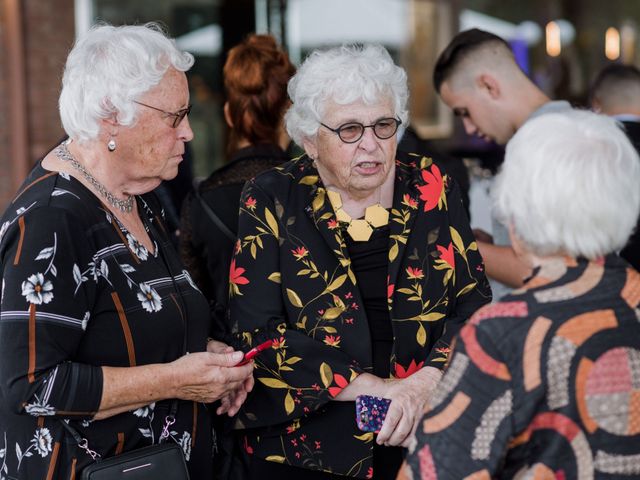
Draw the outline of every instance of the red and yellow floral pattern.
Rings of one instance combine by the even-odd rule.
[[[240,244],[232,263],[230,321],[247,348],[270,338],[277,342],[256,360],[256,386],[239,415],[237,428],[251,428],[246,437],[253,454],[267,460],[364,478],[372,474],[371,451],[374,435],[357,430],[353,403],[332,401],[358,374],[372,369],[371,348],[366,312],[352,267],[342,228],[337,221],[318,172],[305,156],[261,175],[246,185],[241,202],[239,233]],[[405,377],[426,366],[444,367],[452,338],[474,311],[491,299],[479,254],[456,186],[428,157],[400,154],[396,162],[394,201],[390,213],[389,262],[387,285],[389,313],[395,337],[391,369],[398,378]]]

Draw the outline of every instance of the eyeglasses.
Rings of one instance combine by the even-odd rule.
[[[383,118],[378,120],[374,124],[368,125],[364,125],[358,122],[352,122],[346,123],[334,129],[321,122],[319,123],[329,130],[337,134],[342,142],[350,144],[359,141],[362,137],[366,128],[372,128],[376,137],[383,140],[392,137],[397,131],[401,122],[401,121],[395,118]]]
[[[171,124],[172,128],[177,128],[182,121],[190,112],[192,108],[192,105],[188,105],[187,107],[176,112],[169,112],[147,104],[138,101],[134,101],[134,103],[150,108],[157,111],[161,112],[167,116],[172,118],[172,122]]]

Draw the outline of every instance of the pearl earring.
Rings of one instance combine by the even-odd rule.
[[[114,139],[112,137],[107,144],[107,147],[110,152],[112,152],[116,150],[116,143]]]

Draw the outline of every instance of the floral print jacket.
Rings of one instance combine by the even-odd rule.
[[[318,173],[306,155],[263,174],[246,185],[241,200],[238,242],[230,273],[230,321],[247,348],[270,338],[276,342],[256,360],[256,386],[238,417],[237,428],[247,428],[245,450],[267,460],[356,477],[371,476],[373,434],[357,430],[354,403],[331,400],[360,373],[371,370],[372,361],[368,322],[345,242],[345,226],[338,223]],[[399,153],[396,162],[394,200],[390,215],[389,268],[387,282],[389,312],[395,339],[390,366],[396,377],[406,377],[424,366],[444,367],[452,338],[472,313],[491,299],[482,263],[457,188],[430,158]]]

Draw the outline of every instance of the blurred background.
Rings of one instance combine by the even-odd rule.
[[[179,47],[196,55],[195,67],[188,73],[193,109],[190,119],[196,137],[191,144],[191,166],[196,180],[225,163],[226,126],[223,119],[222,67],[228,50],[250,32],[272,33],[285,47],[297,65],[311,49],[348,42],[381,42],[408,72],[411,91],[411,122],[418,134],[446,153],[464,157],[472,161],[468,165],[490,173],[502,156],[497,148],[467,137],[448,111],[439,101],[432,87],[431,72],[438,54],[457,31],[477,27],[496,33],[510,42],[521,67],[552,99],[567,99],[577,106],[586,105],[588,87],[595,73],[608,63],[638,64],[640,0],[389,0],[0,0],[0,149],[0,208],[5,208],[32,165],[64,136],[56,109],[64,60],[77,34],[87,30],[94,22],[104,21],[114,24],[133,24],[159,20],[177,41]]]

